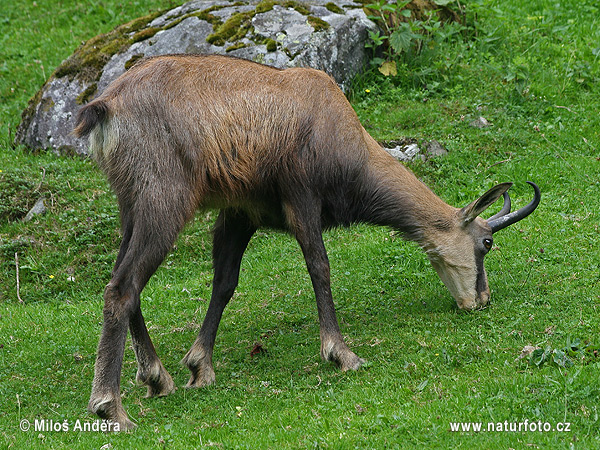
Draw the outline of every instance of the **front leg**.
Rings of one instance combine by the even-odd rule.
[[[333,361],[342,371],[357,370],[365,361],[352,352],[345,343],[341,334],[335,311],[330,284],[330,267],[322,236],[322,230],[320,220],[320,206],[318,202],[308,203],[306,195],[298,204],[288,204],[284,205],[287,221],[301,247],[304,256],[315,294],[320,324],[321,356],[324,360]]]
[[[241,262],[243,254],[256,228],[244,213],[232,210],[222,210],[214,227],[213,244],[213,260],[214,270],[213,289],[208,309],[202,327],[196,340],[182,361],[191,371],[191,377],[186,387],[190,388],[206,386],[215,383],[215,375],[212,362],[212,356],[217,331],[224,309],[231,298],[238,283]]]
[[[157,356],[144,323],[140,307],[140,293],[167,254],[184,222],[175,220],[158,227],[141,220],[133,224],[125,211],[124,224],[133,228],[125,230],[124,239],[112,277],[104,292],[103,326],[98,349],[88,410],[103,419],[118,423],[121,431],[133,429],[135,425],[128,417],[121,401],[120,390],[121,371],[128,326],[131,330],[135,352],[138,359],[138,378],[149,386],[149,395],[165,395],[173,390],[173,383]],[[139,210],[154,212],[149,217],[168,217],[169,212],[155,210],[154,206],[142,205]]]

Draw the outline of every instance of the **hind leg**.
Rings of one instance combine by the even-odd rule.
[[[131,330],[133,344],[138,362],[138,379],[148,385],[148,395],[165,395],[174,389],[172,380],[160,362],[147,332],[140,309],[140,293],[151,276],[156,270],[170,249],[184,222],[176,219],[160,224],[133,222],[127,214],[122,219],[125,227],[131,227],[124,230],[124,238],[112,278],[104,292],[103,328],[98,348],[92,391],[88,407],[89,411],[97,414],[102,418],[119,423],[121,430],[127,430],[135,427],[128,417],[121,403],[120,393],[120,381],[123,356],[128,326]],[[153,217],[167,217],[155,213]]]
[[[130,319],[129,328],[132,339],[132,343],[138,363],[138,368],[136,379],[138,383],[146,385],[148,389],[146,397],[162,396],[167,395],[175,390],[175,386],[170,376],[160,361],[148,333],[142,313],[141,307],[138,307]],[[122,231],[123,238],[113,272],[113,276],[119,268],[127,252],[133,232],[133,228],[134,219],[130,207],[126,204],[121,203],[120,207],[121,211]]]
[[[248,243],[256,229],[250,222],[245,214],[224,209],[220,214],[215,225],[213,240],[213,262],[214,268],[213,289],[209,306],[206,316],[198,336],[191,348],[182,361],[191,371],[191,377],[186,387],[199,387],[212,384],[216,380],[212,362],[213,349],[217,331],[223,311],[231,298],[238,283],[241,260]]]
[[[167,395],[175,390],[175,386],[170,376],[160,361],[148,333],[140,307],[138,307],[130,319],[129,328],[131,335],[133,348],[135,352],[138,365],[138,369],[136,379],[138,383],[146,385],[148,389],[146,397],[162,396]],[[131,209],[127,204],[120,202],[122,230],[123,238],[113,272],[113,276],[120,266],[127,252],[133,232],[134,217]]]

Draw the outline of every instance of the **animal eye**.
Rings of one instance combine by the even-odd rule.
[[[493,240],[488,238],[487,238],[483,240],[483,244],[486,249],[489,250],[491,249],[493,242]]]

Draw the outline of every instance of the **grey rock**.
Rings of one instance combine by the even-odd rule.
[[[360,5],[351,1],[336,4],[345,12],[339,14],[330,11],[326,6],[329,0],[315,0],[309,3],[301,3],[302,9],[284,5],[283,0],[267,11],[256,12],[257,0],[238,5],[222,0],[211,1],[193,0],[155,17],[143,18],[117,28],[107,35],[101,35],[87,42],[60,66],[31,101],[24,113],[16,134],[15,142],[36,149],[50,148],[57,152],[87,154],[87,141],[75,138],[72,133],[77,112],[81,106],[95,97],[140,57],[177,53],[228,54],[281,68],[305,66],[323,70],[328,73],[345,89],[352,78],[361,71],[368,59],[364,45],[368,37],[368,31],[377,29],[375,24],[368,20]],[[245,35],[219,42],[207,38],[218,30],[218,26],[239,13],[246,13],[251,20]],[[99,53],[98,49],[112,47],[112,52],[107,54]],[[85,63],[91,53],[94,64]]]
[[[480,117],[475,120],[474,120],[468,124],[472,127],[479,128],[485,128],[491,126],[491,125],[488,120],[481,116]]]
[[[413,160],[422,153],[419,147],[416,143],[412,143],[407,145],[399,145],[393,148],[384,148],[389,154],[400,161],[408,162]]]
[[[427,157],[435,157],[444,156],[448,153],[447,149],[442,146],[438,141],[434,140],[431,141],[425,144],[426,151]]]
[[[43,215],[46,211],[45,200],[45,198],[41,197],[43,198],[39,198],[35,204],[23,219],[24,222],[28,222],[32,220],[35,216]]]
[[[418,142],[414,139],[410,138],[403,138],[399,140],[382,143],[383,148],[392,156],[400,161],[407,162],[412,161],[418,158],[425,160],[432,157],[438,157],[446,155],[448,152],[437,140]]]

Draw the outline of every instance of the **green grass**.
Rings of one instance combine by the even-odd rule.
[[[190,391],[181,388],[168,398],[144,399],[145,389],[134,384],[136,362],[128,343],[124,359],[122,385],[124,407],[140,427],[131,435],[73,431],[76,420],[94,422],[86,412],[101,321],[103,287],[108,281],[120,238],[116,201],[103,177],[91,162],[13,148],[11,140],[21,112],[52,70],[84,40],[152,10],[172,6],[170,1],[121,2],[106,0],[96,7],[73,1],[20,1],[0,5],[0,445],[4,448],[387,448],[586,449],[599,447],[600,361],[592,354],[574,357],[570,368],[546,363],[538,367],[516,359],[525,345],[562,349],[573,339],[600,345],[599,180],[600,111],[598,6],[592,1],[468,2],[470,32],[421,59],[402,67],[394,80],[368,73],[357,82],[351,100],[367,130],[380,140],[409,136],[421,140],[437,139],[451,151],[446,158],[410,164],[412,169],[448,203],[466,205],[496,182],[515,181],[511,194],[516,208],[532,197],[526,179],[539,183],[543,202],[532,216],[495,236],[495,247],[485,261],[494,298],[490,307],[467,315],[459,310],[417,246],[397,238],[389,229],[361,226],[327,232],[325,238],[331,261],[333,290],[343,334],[354,351],[370,363],[357,373],[342,373],[319,359],[318,320],[310,283],[298,245],[289,236],[264,230],[254,237],[245,256],[240,285],[223,318],[215,350],[216,386]],[[143,309],[158,354],[180,388],[189,375],[179,362],[194,339],[205,314],[211,286],[210,229],[216,213],[203,211],[184,233],[143,294]],[[450,422],[525,422],[570,423],[570,432],[450,432]],[[19,430],[21,419],[68,421],[69,432]],[[47,199],[48,213],[27,224],[18,220],[41,195]],[[478,130],[467,125],[482,114],[493,126]],[[21,304],[17,300],[15,252],[18,256]],[[266,352],[250,357],[254,344],[261,343]]]

